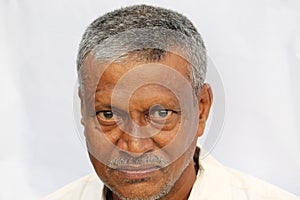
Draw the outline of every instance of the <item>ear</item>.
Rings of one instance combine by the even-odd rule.
[[[198,94],[197,98],[198,98],[199,116],[198,129],[197,133],[198,137],[202,136],[205,128],[207,119],[208,119],[210,110],[213,100],[213,95],[212,90],[209,84],[205,83]]]
[[[81,104],[80,102],[81,112],[81,123],[84,127],[84,115],[85,117],[84,113],[85,115],[84,108],[83,99],[82,92],[80,88],[80,85],[78,88],[78,95],[80,99]]]

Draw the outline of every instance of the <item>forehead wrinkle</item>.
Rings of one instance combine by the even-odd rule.
[[[128,95],[129,91],[127,87],[126,89],[126,86],[120,86],[119,84],[117,90],[116,87],[114,84],[110,83],[104,83],[106,84],[101,84],[96,90],[96,95],[99,96],[110,96],[110,98],[113,94],[116,97],[121,98],[123,96]]]
[[[96,93],[100,93],[112,90],[114,87],[115,86],[111,83],[101,83],[99,82],[96,89]]]
[[[149,109],[150,108],[155,105],[160,105],[167,109],[178,109],[178,107],[179,105],[176,97],[173,93],[160,90],[154,93],[150,93],[150,95],[144,95],[144,92],[138,92],[141,94],[134,94],[130,100],[130,107],[136,109],[140,111],[144,111]],[[160,94],[159,96],[156,94]]]
[[[177,105],[177,101],[174,101],[174,98],[168,97],[159,98],[151,97],[149,98],[145,97],[141,97],[143,98],[138,98],[130,99],[130,103],[131,102],[137,105],[139,104],[136,103],[141,102],[139,105],[141,106],[139,107],[147,108],[151,107],[151,106],[159,104],[163,106],[169,107],[173,107]]]
[[[110,63],[107,68],[103,71],[102,77],[97,77],[98,81],[97,85],[92,84],[92,80],[90,79],[86,82],[89,82],[88,87],[90,93],[94,94],[100,92],[100,96],[104,97],[110,94],[107,93],[103,93],[105,90],[112,91],[116,83],[118,86],[118,93],[114,93],[114,97],[119,96],[117,97],[121,97],[128,96],[129,90],[127,81],[124,85],[123,81],[119,82],[120,78],[129,70],[136,67],[136,63],[131,62],[126,64],[114,63]],[[183,75],[183,77],[187,79],[190,84],[191,80],[189,76],[190,69],[191,67],[189,62],[182,58],[172,54],[168,53],[164,60],[162,60],[158,63],[168,65],[175,70]],[[101,62],[95,61],[92,57],[92,65],[97,68],[101,67]],[[88,70],[90,75],[95,79],[98,73],[92,73],[92,71]],[[178,85],[177,90],[175,87],[175,93],[180,92],[180,85]],[[157,84],[157,86],[167,89],[163,86]],[[168,79],[162,78],[166,81],[171,81]],[[96,87],[95,91],[90,87]],[[158,95],[160,93],[154,92]],[[120,89],[123,88],[123,90]]]
[[[115,107],[121,109],[126,109],[126,105],[124,104],[125,100],[125,97],[128,92],[125,88],[123,89],[118,90],[118,93],[113,95],[113,97],[118,100],[113,101],[112,99],[113,89],[110,89],[114,87],[113,86],[114,85],[108,84],[107,83],[106,88],[98,89],[95,96],[95,102],[96,106],[105,106],[110,105],[111,107]]]
[[[168,91],[162,91],[162,89],[166,90],[166,88],[162,86],[158,85],[160,89],[154,93],[155,92],[146,94],[141,90],[137,90],[137,92],[133,92],[128,100],[129,91],[125,88],[121,89],[122,88],[118,89],[118,93],[114,95],[114,102],[112,99],[112,90],[109,89],[113,86],[107,83],[106,89],[99,89],[95,96],[95,102],[97,106],[110,105],[121,109],[125,109],[128,105],[132,109],[137,110],[142,112],[150,108],[155,105],[159,104],[164,107],[170,109],[179,109],[178,101],[176,97],[172,92]],[[161,94],[158,97],[157,93]],[[149,89],[148,87],[144,89]]]

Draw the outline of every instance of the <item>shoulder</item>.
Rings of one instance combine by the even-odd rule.
[[[209,156],[202,161],[204,171],[209,171],[211,175],[212,173],[220,174],[216,177],[213,177],[213,179],[218,179],[220,180],[216,180],[216,184],[221,183],[225,186],[225,185],[230,186],[231,194],[231,199],[248,199],[263,200],[267,199],[278,200],[300,200],[300,198],[288,192],[283,190],[278,187],[268,183],[250,175],[241,172],[224,166],[211,156]],[[222,182],[218,177],[224,177]]]
[[[75,181],[65,186],[53,193],[43,198],[42,200],[70,200],[89,199],[100,199],[102,192],[103,184],[95,174],[90,174]]]
[[[300,200],[300,198],[276,186],[266,182],[258,178],[252,176],[230,168],[227,168],[227,170],[230,175],[232,188],[234,188],[233,192],[238,193],[243,193],[252,199],[263,199],[282,200]]]

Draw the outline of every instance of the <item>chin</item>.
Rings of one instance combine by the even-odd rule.
[[[171,183],[165,185],[160,188],[154,188],[142,183],[143,184],[133,184],[129,186],[122,188],[118,187],[118,189],[115,189],[115,187],[109,187],[110,190],[115,194],[122,200],[156,200],[161,198],[165,196],[169,193],[173,186]]]
[[[113,176],[113,172],[110,177],[111,177],[110,182],[104,184],[115,194],[122,200],[153,200],[160,199],[168,195],[172,190],[172,189],[183,173],[187,166],[188,166],[189,162],[184,163],[179,170],[176,166],[176,162],[167,167],[152,174],[149,179],[145,180],[134,180],[128,181],[123,177],[119,177]],[[118,181],[113,183],[111,181],[112,177],[116,177]]]
[[[106,165],[102,163],[95,158],[90,154],[90,158],[97,174],[102,181],[107,187],[109,189],[122,200],[153,200],[160,199],[167,196],[171,193],[176,192],[176,183],[180,178],[183,174],[185,170],[192,161],[193,157],[193,153],[195,149],[191,146],[181,157],[166,167],[162,168],[158,170],[147,173],[141,172],[136,174],[132,172],[123,173],[115,169],[110,168]]]
[[[124,176],[112,169],[113,172],[109,172],[110,178],[105,184],[108,188],[122,200],[152,200],[159,199],[168,194],[176,181],[172,176],[170,172],[165,169],[161,169],[148,175],[147,177],[143,178],[134,178],[128,179],[128,177]]]

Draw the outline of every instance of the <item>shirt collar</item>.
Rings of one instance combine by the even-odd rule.
[[[189,197],[189,200],[197,200],[201,199],[206,200],[206,199],[213,200],[220,200],[218,199],[227,200],[231,200],[231,180],[230,176],[227,171],[226,168],[217,161],[210,155],[209,155],[204,158],[199,157],[199,164],[200,168],[195,182]]]

